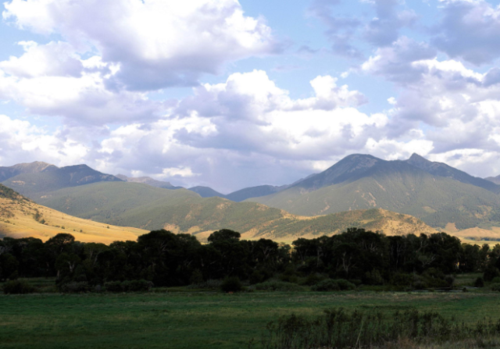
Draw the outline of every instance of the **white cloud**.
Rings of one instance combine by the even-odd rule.
[[[16,120],[4,115],[0,115],[0,164],[5,165],[12,165],[18,163],[36,161],[44,161],[59,165],[71,165],[84,162],[89,152],[89,148],[77,140],[71,137],[65,137],[59,132],[51,133],[39,127],[34,126],[27,121]]]
[[[498,40],[500,36],[500,6],[495,7],[486,1],[482,0],[446,0],[442,9],[443,18],[438,26],[438,34],[432,40],[433,44],[441,50],[447,53],[451,58],[460,59],[479,65],[492,62],[500,56],[500,46]]]
[[[168,86],[195,85],[201,74],[207,73],[216,74],[225,63],[255,55],[261,55],[276,52],[279,48],[272,35],[271,30],[262,20],[244,15],[242,7],[237,0],[193,0],[181,2],[158,0],[82,0],[77,2],[70,0],[12,0],[4,4],[3,18],[13,21],[18,27],[46,34],[53,33],[61,34],[70,44],[82,51],[91,51],[98,50],[104,62],[118,65],[119,69],[109,84],[115,86],[125,85],[128,89],[143,90],[153,90]]]

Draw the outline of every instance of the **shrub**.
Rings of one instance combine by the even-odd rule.
[[[310,286],[312,286],[317,284],[326,278],[317,273],[311,273],[311,275],[310,273],[302,284]]]
[[[304,288],[296,284],[282,281],[272,280],[270,280],[265,282],[261,283],[255,285],[255,289],[265,291],[280,291],[287,292],[300,291],[304,291]]]
[[[34,287],[25,281],[19,280],[12,280],[14,281],[9,281],[4,284],[3,287],[3,292],[6,294],[23,294],[32,293],[36,291],[35,287]]]
[[[200,270],[198,269],[197,269],[193,271],[190,278],[190,284],[199,284],[203,283],[203,276]]]
[[[141,279],[142,280],[136,280],[124,281],[122,284],[122,288],[127,291],[134,292],[149,291],[153,287],[153,283],[150,281],[145,280]]]
[[[242,291],[243,287],[239,278],[237,277],[228,277],[226,278],[225,278],[220,287],[223,292],[237,292]]]
[[[210,279],[206,281],[198,284],[192,284],[188,286],[188,288],[197,289],[220,290],[222,282],[223,281],[219,280]]]
[[[62,293],[81,293],[88,292],[90,289],[89,284],[86,282],[69,282],[67,283],[62,284],[59,286]]]
[[[399,273],[395,273],[391,280],[391,284],[397,286],[408,286],[413,284],[414,279],[412,274]]]
[[[475,280],[474,285],[474,287],[484,287],[484,282],[483,278],[479,277]]]
[[[379,271],[375,269],[370,272],[366,272],[363,279],[365,284],[372,285],[383,285],[384,281],[384,280]]]
[[[316,285],[312,287],[313,292],[314,291],[334,291],[349,290],[353,290],[357,287],[354,284],[344,279],[328,279],[322,281]]]
[[[123,282],[117,281],[109,281],[111,282],[107,282],[104,284],[104,288],[109,292],[123,292],[124,290],[122,283]]]
[[[489,266],[485,271],[483,277],[484,281],[488,281],[486,282],[492,281],[495,277],[499,277],[500,276],[500,272],[497,268],[493,266]]]

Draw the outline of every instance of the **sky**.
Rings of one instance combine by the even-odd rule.
[[[187,187],[205,185],[225,193],[253,185],[285,185],[327,168],[351,153],[364,153],[388,160],[405,159],[415,152],[433,161],[441,161],[480,177],[500,175],[500,0],[183,0],[12,0],[3,2],[0,35],[0,167],[41,160],[61,167],[84,163],[104,173],[151,177]]]

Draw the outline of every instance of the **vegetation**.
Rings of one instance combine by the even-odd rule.
[[[499,187],[485,180],[475,179],[494,187],[495,191],[491,191],[480,186],[473,180],[459,181],[462,177],[457,175],[454,179],[427,172],[404,161],[385,161],[369,156],[356,155],[345,159],[323,172],[275,194],[247,200],[261,203],[271,207],[277,207],[293,214],[312,216],[354,210],[374,208],[375,207],[406,214],[416,217],[433,227],[443,228],[449,223],[454,223],[458,229],[465,229],[487,223],[496,225],[500,225],[500,198],[496,193]]]
[[[456,238],[443,233],[428,235],[387,236],[359,229],[352,228],[341,234],[313,239],[298,238],[291,246],[264,239],[256,241],[240,240],[240,233],[225,229],[214,232],[208,237],[208,244],[202,245],[195,237],[185,234],[174,234],[165,230],[158,230],[139,236],[137,241],[115,242],[108,246],[97,243],[84,243],[76,241],[73,235],[65,233],[59,234],[45,242],[35,238],[5,238],[0,241],[0,280],[16,279],[20,277],[56,277],[57,287],[64,292],[82,292],[108,290],[112,292],[150,289],[152,285],[159,287],[195,285],[199,288],[211,280],[225,280],[218,286],[225,292],[236,292],[243,289],[242,283],[255,285],[254,290],[277,290],[294,289],[287,285],[310,286],[316,291],[352,290],[357,288],[379,286],[394,290],[435,289],[449,289],[453,287],[457,273],[483,272],[484,281],[500,280],[500,244],[494,247],[463,244]]]
[[[390,320],[396,311],[402,312],[418,310],[422,314],[429,312],[436,312],[449,321],[454,317],[469,327],[474,327],[478,322],[487,323],[489,316],[496,323],[500,309],[500,293],[491,291],[478,293],[406,293],[352,292],[336,293],[334,297],[328,292],[269,292],[261,291],[230,294],[218,292],[204,292],[173,288],[161,293],[75,294],[64,295],[50,294],[22,295],[0,295],[0,308],[2,312],[0,331],[0,341],[4,349],[24,348],[43,349],[62,348],[128,348],[132,349],[165,348],[177,349],[208,348],[228,349],[245,348],[252,342],[255,349],[261,348],[262,340],[268,338],[269,332],[265,326],[271,321],[275,323],[280,318],[294,314],[310,321],[319,317],[324,309],[343,308],[348,315],[356,311],[366,314],[380,312],[384,319]],[[478,348],[475,342],[465,346],[451,345],[447,348]],[[405,348],[404,344],[392,348]],[[485,335],[484,344],[489,341]],[[436,344],[434,349],[443,347]],[[417,346],[405,346],[409,349]]]
[[[101,223],[70,216],[61,212],[39,205],[4,186],[0,185],[0,236],[19,238],[32,237],[46,240],[60,233],[71,232],[79,241],[90,242],[98,242],[110,244],[112,241],[130,239],[135,240],[138,236],[147,232],[147,231],[135,228],[111,226],[105,225]]]
[[[323,315],[311,320],[303,316],[291,315],[282,317],[278,320],[268,324],[269,335],[264,338],[264,348],[275,349],[330,348],[371,348],[404,341],[412,343],[426,344],[475,339],[483,345],[485,338],[496,337],[500,335],[500,318],[495,323],[490,320],[469,325],[455,319],[447,319],[435,311],[420,312],[415,310],[396,311],[388,316],[380,311],[346,311],[341,308],[325,310]]]
[[[8,177],[2,183],[18,192],[33,199],[37,199],[42,195],[58,189],[83,185],[96,182],[117,181],[122,181],[118,178],[111,175],[101,173],[92,169],[86,165],[69,166],[61,168],[55,166],[41,163],[44,164],[35,169],[32,168],[28,171],[15,171],[10,174],[14,176]],[[26,164],[28,167],[35,164]]]
[[[110,182],[112,183],[99,183],[56,191],[39,201],[43,204],[71,215],[118,226],[129,226],[152,230],[166,228],[176,233],[185,233],[194,234],[204,242],[211,232],[225,228],[241,232],[246,239],[267,238],[290,243],[298,237],[313,237],[321,235],[331,235],[342,231],[350,227],[355,226],[369,230],[382,230],[389,235],[416,233],[431,233],[436,231],[413,217],[377,209],[345,212],[312,218],[295,216],[281,210],[249,202],[237,203],[216,197],[210,198],[201,198],[196,194],[185,189],[171,190],[153,188],[143,184]]]

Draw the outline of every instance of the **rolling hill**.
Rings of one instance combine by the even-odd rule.
[[[40,238],[44,241],[60,233],[69,233],[75,236],[76,240],[84,242],[99,242],[108,244],[118,240],[135,240],[147,231],[135,228],[125,227],[119,227],[91,221],[71,216],[37,204],[12,190],[0,184],[0,236],[17,238],[30,237]]]
[[[236,230],[247,239],[269,238],[279,241],[292,241],[299,237],[313,237],[323,235],[330,235],[354,226],[375,230],[381,230],[388,234],[398,234],[428,232],[435,232],[435,230],[413,217],[383,210],[354,211],[316,217],[305,217],[292,215],[282,210],[251,202],[238,203],[218,197],[204,198],[186,189],[171,190],[163,189],[159,190],[143,184],[106,182],[77,187],[58,190],[41,199],[42,203],[66,213],[80,217],[116,225],[132,226],[147,230],[164,228],[179,233],[188,233],[196,235],[202,242],[213,231],[224,228]]]
[[[385,161],[372,156],[355,154],[347,157],[323,172],[299,182],[285,190],[272,195],[246,200],[285,210],[293,214],[311,216],[361,209],[378,208],[411,215],[421,219],[430,226],[443,228],[449,223],[454,223],[459,230],[477,226],[500,225],[500,196],[495,193],[495,186],[489,190],[484,188],[484,183],[459,174],[446,168],[444,172],[437,166],[415,166],[413,161]],[[471,183],[479,182],[483,187]],[[437,171],[444,175],[436,175]],[[461,181],[454,179],[459,176]]]

